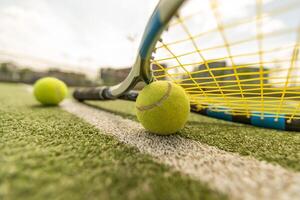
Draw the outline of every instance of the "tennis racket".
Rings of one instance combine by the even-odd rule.
[[[143,81],[147,83],[159,80],[171,81],[183,87],[190,98],[191,111],[216,118],[268,128],[295,131],[300,131],[300,76],[299,61],[300,27],[300,0],[245,0],[241,1],[229,0],[161,0],[154,11],[146,27],[139,49],[137,57],[131,71],[126,79],[116,86],[76,90],[73,95],[78,101],[91,100],[107,100],[120,98],[134,101],[139,94],[131,89],[139,82]]]

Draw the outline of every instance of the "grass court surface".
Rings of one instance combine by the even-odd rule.
[[[148,155],[140,153],[137,149],[128,146],[109,136],[102,134],[100,130],[79,118],[63,110],[59,107],[42,107],[35,101],[25,85],[9,84],[0,84],[0,199],[129,199],[227,199],[228,195],[215,190],[200,181],[196,181],[185,175],[155,161]],[[294,173],[300,173],[300,134],[289,132],[263,129],[245,125],[231,123],[192,114],[185,129],[179,133],[180,137],[192,139],[228,152],[233,152],[243,156],[251,156],[258,160],[278,165]],[[136,121],[134,110],[134,103],[117,100],[102,102],[87,102],[95,109],[99,109]]]

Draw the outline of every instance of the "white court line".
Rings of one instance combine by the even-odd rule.
[[[162,137],[146,133],[139,123],[126,119],[116,115],[75,102],[67,99],[62,105],[63,109],[83,119],[97,128],[107,135],[112,135],[125,144],[136,147],[140,152],[149,154],[158,162],[169,166],[176,170],[188,175],[194,179],[209,184],[209,186],[228,195],[232,199],[274,199],[300,199],[300,173],[290,171],[282,167],[261,161],[248,157],[242,157],[237,154],[227,152],[201,143],[193,140],[187,139],[177,136]]]

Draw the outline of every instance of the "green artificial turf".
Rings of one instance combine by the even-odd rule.
[[[0,84],[0,199],[111,199],[226,199],[226,196],[211,190],[204,184],[192,180],[187,177],[153,161],[149,156],[139,153],[136,149],[128,147],[112,138],[101,134],[99,130],[57,107],[41,107],[26,90],[24,85]]]
[[[228,122],[203,116],[196,114],[191,114],[189,121],[184,129],[178,133],[182,136],[193,139],[209,145],[215,146],[225,151],[238,153],[244,156],[252,156],[257,159],[279,164],[284,167],[291,169],[295,171],[300,171],[300,133],[265,129],[242,124]],[[124,117],[136,120],[134,109],[134,103],[120,100],[116,100],[114,101],[107,101],[87,102],[87,104],[102,109],[118,114]]]

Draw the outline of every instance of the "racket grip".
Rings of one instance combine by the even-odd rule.
[[[76,100],[80,101],[91,100],[105,100],[114,99],[108,95],[108,88],[106,87],[96,87],[92,88],[77,89],[73,92],[73,96]]]

